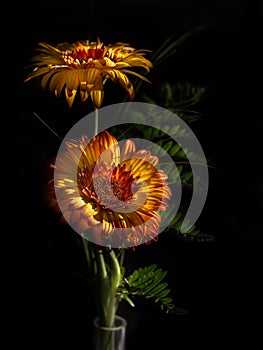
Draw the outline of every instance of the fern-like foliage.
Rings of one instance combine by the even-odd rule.
[[[197,176],[193,177],[192,166],[190,165],[205,166],[213,167],[210,161],[197,154],[193,151],[181,146],[185,140],[192,137],[191,130],[182,123],[176,123],[176,117],[174,122],[171,121],[171,111],[178,118],[183,120],[187,124],[192,123],[202,118],[203,114],[198,111],[198,103],[203,98],[206,91],[203,87],[188,82],[182,83],[171,83],[164,82],[156,88],[156,92],[153,96],[141,95],[143,101],[150,104],[164,107],[165,109],[152,108],[153,110],[148,109],[146,114],[144,111],[134,111],[134,123],[122,126],[113,127],[111,131],[119,140],[124,138],[135,137],[152,142],[152,146],[147,145],[147,149],[160,159],[158,165],[167,175],[169,185],[181,184],[183,190],[188,192],[192,190],[194,185],[197,190],[201,179]],[[181,229],[184,222],[182,213],[186,209],[181,207],[166,230],[172,231],[181,237],[186,239],[198,241],[209,241],[213,240],[214,236],[201,232],[194,224],[190,229],[183,233]],[[174,206],[171,204],[165,213],[161,214],[163,218],[173,215]],[[168,155],[174,162],[167,161],[166,155]],[[152,123],[156,127],[151,127]],[[200,192],[203,186],[200,186]]]
[[[141,94],[144,101],[152,104],[156,104],[165,108],[176,114],[187,123],[191,123],[196,121],[203,117],[202,112],[198,111],[198,103],[204,98],[206,91],[205,87],[185,81],[187,82],[182,82],[170,83],[166,82],[162,84],[158,87],[154,97],[150,97],[145,94]]]
[[[161,269],[162,268],[157,268],[157,264],[152,264],[152,265],[134,270],[132,274],[126,278],[124,278],[122,283],[119,288],[119,298],[127,301],[131,306],[135,306],[133,299],[136,297],[141,297],[151,301],[159,305],[162,310],[168,313],[182,314],[186,311],[182,309],[175,306],[173,299],[170,295],[170,290],[168,287],[168,283],[163,280],[168,272]]]
[[[193,241],[206,242],[208,242],[214,240],[214,236],[203,232],[194,225],[193,225],[185,232],[183,234],[181,230],[184,224],[184,219],[182,218],[182,214],[181,212],[177,212],[173,219],[167,228],[166,231],[171,231],[176,232],[177,235],[185,239]]]

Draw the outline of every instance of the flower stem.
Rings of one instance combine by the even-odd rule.
[[[95,137],[98,133],[98,118],[99,120],[98,112],[98,108],[95,108],[95,122],[94,135]]]
[[[42,119],[37,113],[33,111],[33,115],[36,117],[37,117],[38,120],[50,131],[61,141],[62,141],[62,137],[59,136],[58,133],[57,133]]]
[[[97,312],[99,319],[99,323],[101,327],[110,328],[114,326],[115,318],[118,305],[117,293],[121,280],[121,271],[119,261],[113,249],[106,247],[99,247],[94,244],[94,251],[95,263],[97,267],[97,270],[94,288],[95,295],[95,299],[97,303]],[[101,350],[111,350],[113,349],[112,345],[114,341],[114,333],[107,331],[103,331],[101,337],[102,346]]]

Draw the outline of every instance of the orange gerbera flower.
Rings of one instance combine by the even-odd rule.
[[[80,140],[74,140],[67,142],[66,149],[57,156],[54,167],[54,176],[50,184],[52,186],[49,192],[49,204],[59,210],[62,214],[62,218],[72,226],[75,230],[86,238],[98,244],[106,246],[121,247],[135,246],[140,244],[149,242],[157,237],[161,218],[159,211],[164,211],[168,205],[168,201],[172,194],[166,181],[167,175],[161,170],[157,170],[158,158],[145,150],[136,150],[134,142],[130,140],[126,141],[121,150],[117,141],[108,131],[104,131],[94,137],[89,143],[85,136]]]
[[[144,57],[148,50],[137,50],[124,43],[117,43],[106,46],[98,38],[97,42],[81,41],[72,44],[68,43],[59,44],[55,47],[43,42],[39,42],[40,48],[38,48],[40,54],[33,57],[31,67],[35,69],[26,77],[25,82],[39,76],[43,76],[41,83],[43,89],[47,88],[58,97],[64,88],[67,103],[71,108],[77,92],[79,90],[81,101],[85,102],[90,95],[95,107],[99,108],[102,103],[104,95],[104,83],[108,78],[117,83],[121,84],[128,94],[130,98],[134,98],[134,89],[132,84],[126,74],[131,74],[149,82],[144,76],[132,70],[133,67],[139,67],[144,68],[148,73],[153,64]]]

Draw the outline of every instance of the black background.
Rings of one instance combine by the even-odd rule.
[[[85,262],[75,234],[69,228],[61,227],[52,213],[41,200],[41,187],[43,180],[43,168],[59,147],[59,141],[33,114],[34,110],[61,136],[79,119],[87,113],[87,104],[75,103],[69,112],[64,99],[56,99],[40,91],[39,82],[33,82],[25,86],[23,80],[26,75],[25,67],[39,41],[45,41],[54,45],[60,42],[99,38],[106,44],[118,41],[128,42],[135,47],[156,50],[169,35],[208,22],[208,28],[181,45],[176,53],[151,73],[152,86],[163,81],[190,81],[209,88],[200,108],[206,115],[195,131],[206,154],[217,165],[217,170],[210,170],[210,185],[206,205],[197,224],[205,232],[215,235],[215,241],[206,243],[186,241],[174,235],[160,236],[159,242],[137,248],[135,252],[128,252],[126,262],[127,270],[154,263],[169,271],[168,277],[176,304],[188,311],[186,315],[175,317],[163,314],[151,304],[139,300],[134,309],[123,304],[118,312],[128,318],[127,349],[177,349],[190,345],[215,347],[218,343],[239,345],[247,340],[251,343],[258,339],[262,344],[262,294],[260,290],[262,279],[262,193],[259,189],[262,178],[262,120],[260,71],[262,67],[260,60],[262,14],[259,1],[208,1],[180,0],[116,1],[93,2],[43,2],[33,5],[24,3],[13,9],[12,31],[13,83],[15,87],[16,147],[13,169],[15,177],[11,224],[14,229],[10,258],[13,269],[10,273],[13,296],[9,306],[14,329],[20,330],[17,341],[21,344],[37,347],[43,343],[62,347],[73,341],[74,349],[90,349],[91,323],[95,315],[94,304],[85,274]],[[125,97],[121,89],[114,87],[117,97]],[[104,104],[121,101],[110,100],[106,93]],[[143,86],[149,93],[153,88]]]

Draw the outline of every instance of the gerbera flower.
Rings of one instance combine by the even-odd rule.
[[[161,170],[157,170],[158,158],[145,150],[136,150],[134,142],[130,140],[126,141],[121,150],[117,141],[108,131],[104,131],[94,137],[89,143],[85,136],[80,140],[72,140],[66,143],[66,149],[57,156],[56,162],[52,166],[54,170],[54,177],[50,183],[52,187],[49,193],[49,204],[61,212],[63,220],[68,223],[79,233],[86,238],[100,245],[118,247],[136,246],[140,244],[149,242],[157,237],[161,218],[159,211],[163,211],[167,208],[171,193],[170,189],[166,181],[167,175]]]
[[[47,88],[58,97],[64,89],[67,102],[70,108],[79,89],[80,98],[84,103],[90,95],[95,107],[99,108],[102,103],[104,95],[104,82],[108,79],[121,84],[128,94],[130,98],[134,98],[134,89],[132,84],[126,74],[131,74],[149,82],[144,76],[132,70],[133,67],[139,67],[144,68],[148,73],[153,64],[144,57],[148,50],[137,50],[131,47],[126,43],[117,43],[106,46],[98,39],[97,42],[81,41],[72,44],[68,43],[59,44],[55,47],[43,42],[39,43],[39,48],[40,54],[33,57],[31,66],[33,70],[24,81],[26,82],[36,77],[42,76],[41,87],[43,89]]]

